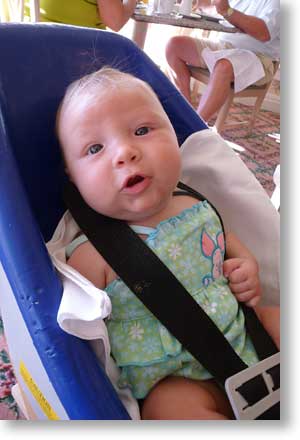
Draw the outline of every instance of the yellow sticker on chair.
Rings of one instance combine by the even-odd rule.
[[[20,361],[20,367],[19,365],[20,373],[21,375],[28,387],[30,391],[40,406],[42,410],[49,420],[59,420],[59,418],[55,412],[52,408],[50,404],[42,393],[30,374],[23,361]]]

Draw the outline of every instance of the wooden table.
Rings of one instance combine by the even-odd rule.
[[[135,22],[133,30],[132,40],[142,49],[144,48],[148,27],[149,23],[161,24],[175,26],[190,28],[204,29],[205,30],[232,33],[240,32],[240,30],[234,27],[225,26],[221,23],[201,18],[190,18],[184,17],[178,14],[172,14],[168,15],[164,14],[146,14],[146,11],[139,9],[133,14],[132,18]]]

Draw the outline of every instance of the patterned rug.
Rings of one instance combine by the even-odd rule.
[[[280,115],[269,111],[261,110],[256,120],[252,133],[248,136],[247,128],[247,124],[240,124],[249,120],[251,112],[251,107],[240,104],[235,104],[231,109],[230,114],[226,121],[225,129],[221,134],[225,140],[229,141],[235,150],[247,166],[253,173],[270,196],[274,189],[273,175],[277,165],[280,163]],[[237,124],[234,126],[226,128],[227,125]]]
[[[269,195],[274,191],[273,174],[280,159],[280,120],[279,115],[268,111],[261,111],[257,119],[253,132],[249,137],[247,134],[247,126],[243,125],[232,128],[225,129],[222,134],[225,140],[229,142],[245,163],[258,179]],[[15,381],[13,370],[9,357],[8,350],[4,336],[2,321],[0,316],[0,420],[17,419],[23,418],[11,394],[10,390]],[[241,104],[237,104],[232,107],[231,113],[227,120],[228,123],[238,123],[246,120],[249,116],[250,111],[248,107]]]
[[[12,366],[10,362],[6,341],[4,336],[3,325],[2,321],[0,316],[0,420],[15,420],[23,418],[11,394],[11,388],[15,383],[15,378]]]

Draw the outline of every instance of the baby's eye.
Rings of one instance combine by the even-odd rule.
[[[139,128],[135,131],[135,135],[140,136],[147,135],[145,134],[149,133],[150,129],[149,127],[144,126]]]
[[[88,149],[88,155],[92,155],[96,154],[100,151],[102,150],[103,146],[104,145],[98,144],[95,144],[91,145]]]

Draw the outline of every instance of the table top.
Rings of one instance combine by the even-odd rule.
[[[140,22],[161,24],[184,27],[189,28],[195,28],[213,31],[232,33],[240,32],[241,31],[237,28],[229,26],[225,26],[221,23],[214,21],[208,20],[201,17],[198,18],[183,16],[179,14],[160,14],[156,13],[152,14],[148,14],[143,10],[139,9],[134,12],[132,17],[135,21]]]

